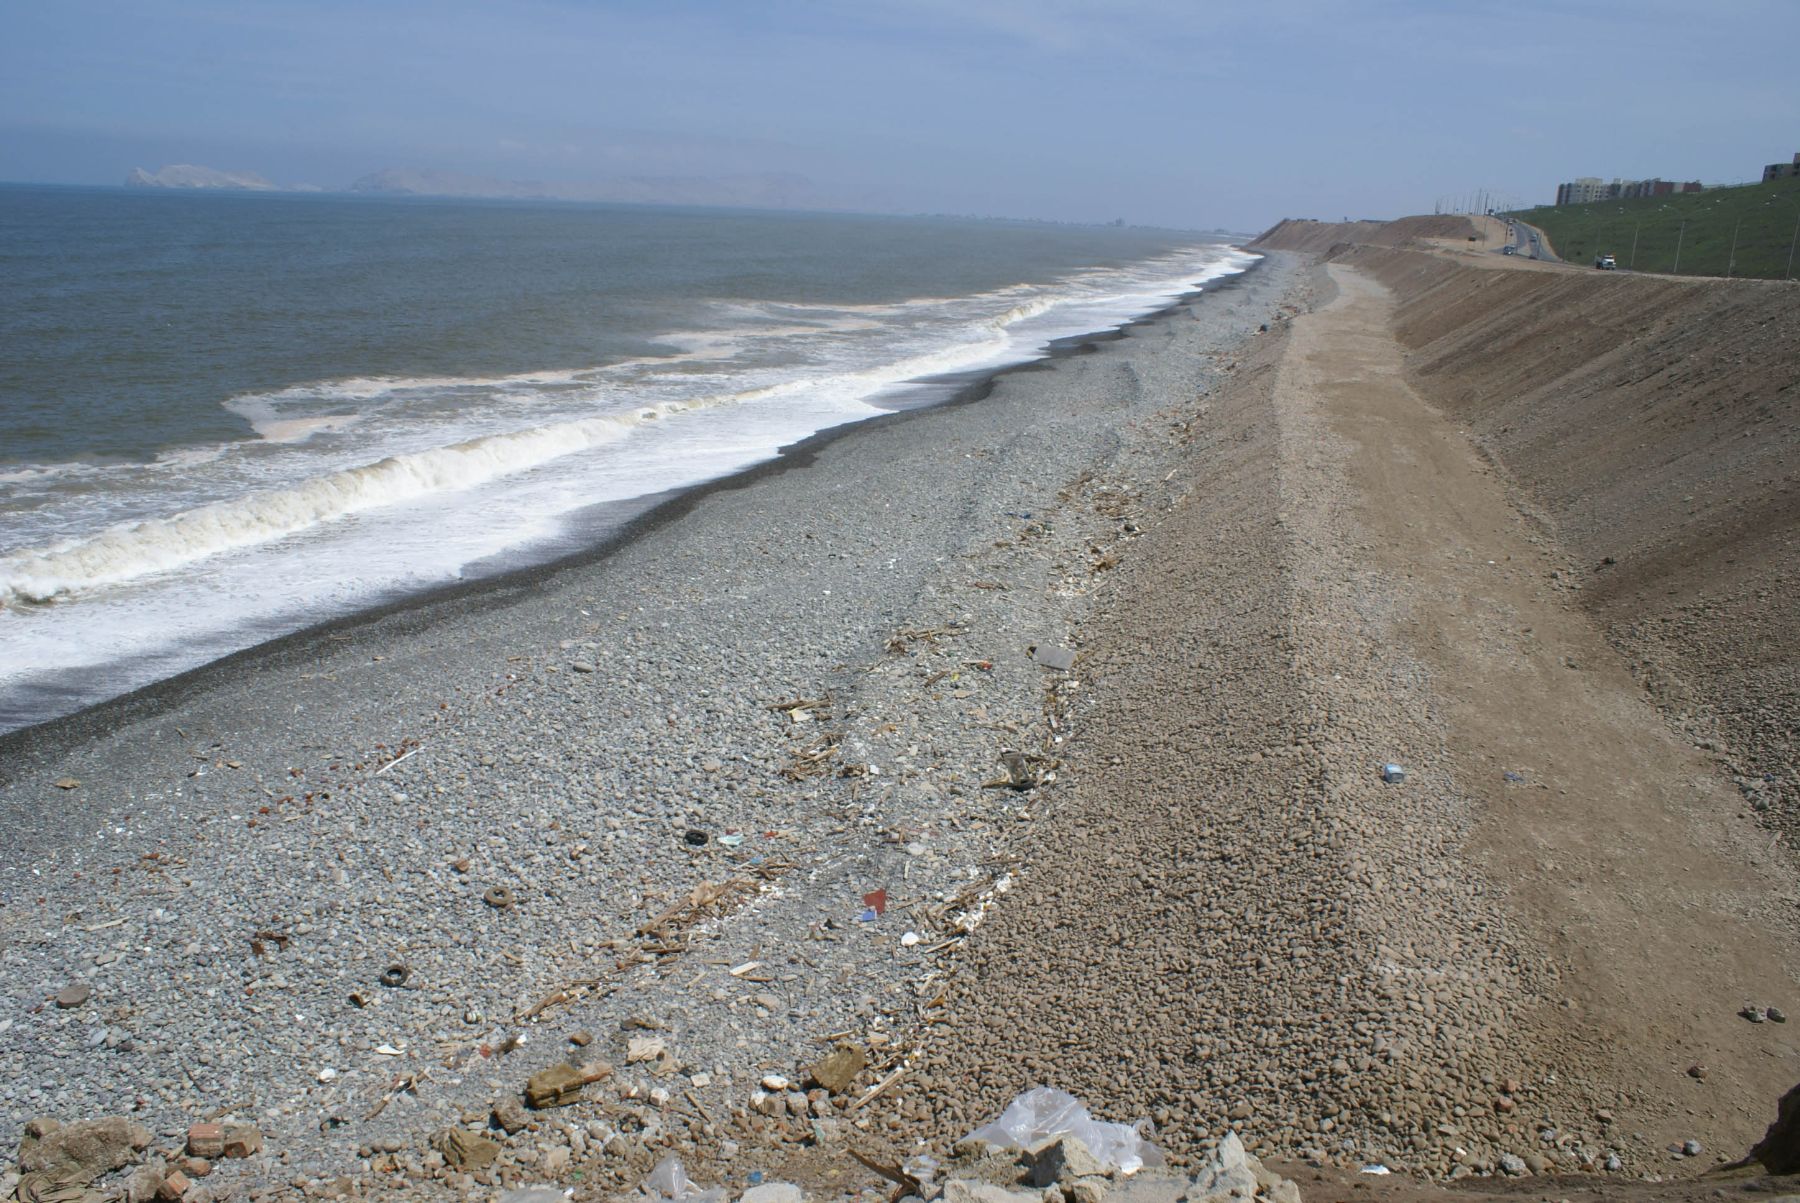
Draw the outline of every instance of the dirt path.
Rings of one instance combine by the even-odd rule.
[[[1428,719],[1443,732],[1442,750],[1420,749],[1416,789],[1464,795],[1474,822],[1461,855],[1501,892],[1508,915],[1532,941],[1555,985],[1552,1010],[1529,1009],[1516,1018],[1534,1037],[1536,1058],[1566,1079],[1546,1097],[1584,1092],[1655,1146],[1692,1137],[1735,1155],[1768,1123],[1771,1102],[1800,1075],[1792,1028],[1751,1024],[1734,1014],[1745,1001],[1794,1009],[1796,956],[1789,922],[1794,893],[1762,846],[1765,842],[1712,762],[1673,736],[1605,642],[1559,586],[1556,549],[1510,505],[1504,484],[1463,435],[1405,386],[1386,290],[1351,268],[1329,268],[1342,294],[1335,304],[1299,324],[1278,405],[1298,422],[1320,421],[1344,447],[1314,452],[1314,467],[1342,472],[1352,508],[1324,523],[1341,548],[1354,541],[1361,570],[1391,584],[1395,607],[1371,634],[1423,666]],[[1703,1081],[1685,1072],[1695,1064],[1707,1067]]]
[[[1114,605],[1085,628],[1068,771],[1023,839],[1021,882],[970,941],[915,1077],[892,1104],[921,1140],[954,1139],[1031,1083],[1066,1087],[1115,1120],[1150,1115],[1178,1157],[1235,1128],[1251,1147],[1357,1165],[1372,1160],[1432,1175],[1598,1169],[1612,1156],[1636,1172],[1692,1171],[1747,1149],[1800,1073],[1793,1024],[1752,1024],[1734,1014],[1745,1001],[1799,1012],[1791,893],[1715,764],[1675,738],[1562,585],[1559,549],[1512,504],[1506,484],[1465,436],[1407,386],[1387,292],[1370,277],[1336,264],[1319,281],[1336,298],[1278,331],[1238,364],[1232,387],[1179,405],[1193,487],[1120,567]],[[1691,1139],[1707,1151],[1676,1166],[1666,1147]],[[1406,767],[1404,783],[1382,781],[1386,761]]]

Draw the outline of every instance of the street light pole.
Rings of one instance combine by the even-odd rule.
[[[1641,219],[1634,227],[1634,234],[1632,246],[1628,263],[1628,270],[1634,270],[1635,266],[1635,253],[1637,248],[1639,231],[1641,231]]]
[[[1678,241],[1675,256],[1674,263],[1671,274],[1679,274],[1679,261],[1685,234],[1685,219],[1682,219],[1678,233]]]
[[[1742,218],[1740,217],[1734,226],[1734,233],[1731,248],[1728,259],[1728,268],[1727,279],[1733,278],[1735,263],[1735,249],[1741,227]]]
[[[1782,203],[1794,206],[1796,210],[1796,219],[1794,232],[1790,240],[1790,250],[1788,258],[1785,279],[1789,281],[1793,280],[1793,270],[1796,244],[1800,244],[1800,198],[1772,197],[1768,203],[1774,204]]]

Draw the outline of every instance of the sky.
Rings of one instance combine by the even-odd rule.
[[[1800,0],[1258,0],[317,0],[311,4],[250,0],[0,2],[0,181],[118,184],[132,168],[190,163],[334,189],[377,169],[418,168],[570,183],[619,177],[799,173],[833,207],[1256,230],[1281,217],[1392,217],[1462,203],[1479,189],[1518,203],[1549,202],[1558,182],[1580,176],[1744,181],[1800,150],[1800,95],[1789,60],[1800,39]]]

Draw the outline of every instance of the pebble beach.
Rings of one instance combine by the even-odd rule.
[[[1189,442],[1212,438],[1202,404],[1294,308],[1307,269],[1278,252],[1163,313],[972,388],[963,400],[820,437],[766,467],[670,503],[603,552],[258,648],[164,685],[0,742],[0,819],[10,836],[0,875],[0,1147],[13,1148],[30,1118],[129,1115],[172,1157],[194,1122],[254,1123],[266,1148],[217,1169],[203,1190],[338,1193],[386,1185],[456,1198],[475,1185],[577,1176],[592,1191],[641,1173],[676,1148],[697,1177],[725,1178],[745,1151],[735,1112],[825,1126],[815,1135],[901,1131],[900,1090],[960,944],[1014,888],[1023,838],[1046,821],[1047,791],[1075,771],[1063,751],[1084,720],[1082,625],[1120,589],[1118,565],[1182,497],[1209,486],[1182,465]],[[464,1174],[432,1142],[450,1127],[481,1127],[532,1073],[563,1063],[609,1067],[604,1104],[545,1114],[492,1163]],[[805,1068],[847,1041],[868,1061],[849,1094],[805,1093]]]

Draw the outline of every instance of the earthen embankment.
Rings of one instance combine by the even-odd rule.
[[[1332,258],[1368,272],[1394,291],[1409,383],[1469,433],[1520,489],[1522,504],[1550,527],[1571,557],[1566,578],[1660,705],[1697,740],[1726,759],[1747,801],[1789,839],[1800,832],[1800,795],[1795,736],[1800,714],[1800,564],[1800,288],[1779,282],[1699,280],[1566,270],[1532,272],[1496,256],[1464,261],[1407,247],[1400,221],[1370,237],[1357,225],[1296,231],[1289,222],[1266,233],[1264,246],[1304,250],[1326,241]]]

